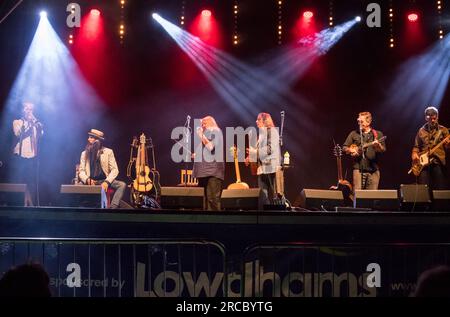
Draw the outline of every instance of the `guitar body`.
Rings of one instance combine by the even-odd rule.
[[[430,164],[430,158],[429,160],[428,152],[421,152],[423,153],[419,153],[419,162],[415,164],[413,164],[411,168],[410,173],[412,172],[414,175],[414,176],[418,177],[424,168]]]
[[[229,189],[244,189],[242,190],[248,189],[250,188],[248,184],[244,182],[238,182],[231,184],[226,188]]]
[[[447,137],[443,139],[440,143],[435,146],[429,151],[423,151],[418,154],[419,156],[419,160],[417,163],[413,163],[411,168],[408,173],[409,174],[412,172],[417,178],[425,167],[432,163],[433,158],[430,159],[431,155],[440,147],[444,145],[446,143],[450,141],[450,135],[447,136]]]
[[[141,192],[148,192],[153,188],[153,184],[151,180],[149,175],[150,173],[150,168],[147,166],[145,166],[142,171],[138,174],[136,178],[133,182],[133,187],[136,191]]]

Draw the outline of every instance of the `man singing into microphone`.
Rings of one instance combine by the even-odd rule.
[[[353,186],[354,190],[359,189],[368,189],[373,190],[378,189],[380,178],[380,172],[378,164],[379,154],[385,152],[386,148],[382,132],[377,130],[373,129],[371,125],[372,121],[372,116],[370,112],[362,112],[358,114],[357,122],[359,126],[359,131],[353,130],[348,136],[343,147],[344,152],[352,156],[354,160],[353,169]]]
[[[39,151],[39,140],[43,133],[43,126],[36,118],[33,113],[35,105],[29,102],[23,102],[22,118],[13,121],[13,131],[16,138],[16,141],[13,152],[16,158],[17,164],[15,176],[18,182],[27,184],[28,190],[25,195],[25,206],[33,206],[36,201],[37,190],[38,172],[37,158]]]

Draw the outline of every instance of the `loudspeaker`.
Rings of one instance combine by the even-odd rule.
[[[222,191],[221,204],[222,209],[227,210],[262,210],[262,190],[258,188],[252,188],[250,189],[225,189]]]
[[[161,187],[161,207],[165,209],[203,209],[204,191],[204,187]]]
[[[450,211],[450,190],[434,190],[433,193],[433,210],[436,211]]]
[[[0,183],[0,206],[25,206],[25,194],[27,190],[27,185],[25,184],[3,183]]]
[[[102,203],[101,186],[77,185],[62,184],[60,188],[60,197],[59,204],[64,207],[72,207],[95,208],[102,208]]]
[[[398,191],[396,190],[356,190],[354,200],[354,208],[369,208],[373,210],[386,210],[395,211],[399,210],[399,206]]]
[[[400,189],[401,205],[401,209],[405,211],[426,211],[430,210],[431,204],[429,189],[427,185],[411,184],[412,185],[406,184],[401,184]]]
[[[307,189],[303,189],[300,196],[300,206],[307,209],[314,210],[334,211],[336,207],[343,207],[344,205],[343,193],[338,190],[329,190]]]

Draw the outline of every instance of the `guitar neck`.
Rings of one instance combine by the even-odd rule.
[[[238,161],[236,155],[234,159],[235,165],[236,177],[237,181],[235,182],[239,183],[241,182],[241,178],[240,173]]]
[[[338,177],[338,181],[342,180],[343,179],[342,170],[342,162],[341,157],[337,157],[337,165]]]
[[[431,149],[429,153],[430,155],[434,154],[435,151],[444,144],[447,140],[448,139],[450,138],[450,134],[445,138],[441,141],[441,142]]]

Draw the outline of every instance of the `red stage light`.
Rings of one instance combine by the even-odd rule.
[[[91,9],[90,13],[95,16],[100,16],[100,11],[96,9]]]
[[[202,10],[202,16],[205,17],[210,17],[211,15],[211,11],[209,10]]]
[[[408,19],[410,22],[414,22],[418,21],[419,16],[417,16],[419,15],[415,13],[412,13],[408,14]]]
[[[303,13],[303,17],[307,19],[311,19],[314,15],[315,14],[311,11],[306,11]]]

